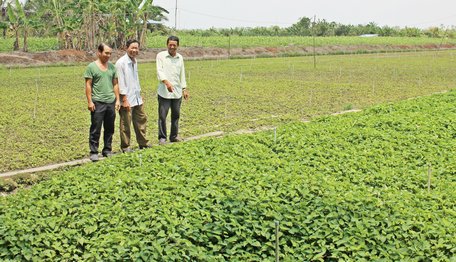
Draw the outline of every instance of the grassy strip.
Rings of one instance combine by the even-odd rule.
[[[269,47],[294,46],[305,46],[309,47],[314,45],[313,37],[309,37],[293,36],[289,37],[247,36],[212,36],[208,37],[188,35],[181,35],[181,47],[212,47],[229,48]],[[357,37],[315,37],[315,45],[319,47],[324,46],[329,46],[340,45],[347,46],[370,45],[391,46],[408,45],[413,46],[434,44],[432,45],[452,44],[456,44],[456,39],[443,38],[413,37],[373,37],[369,38]],[[152,36],[147,38],[147,47],[152,48],[163,48],[166,41],[166,37],[160,36]]]
[[[211,36],[207,37],[203,36],[185,35],[179,35],[181,39],[181,47],[199,47],[238,48],[263,47],[300,46],[314,46],[313,37],[303,37],[299,36],[285,37],[276,37],[260,36],[256,37],[250,36]],[[349,46],[375,45],[384,46],[399,46],[444,45],[448,44],[452,45],[456,44],[456,39],[446,38],[410,37],[373,37],[369,38],[357,37],[317,37],[315,43],[317,47],[338,45]],[[58,43],[57,38],[48,38],[30,37],[28,41],[29,52],[33,52],[54,50],[58,50]],[[163,48],[166,43],[166,36],[152,35],[147,38],[145,47],[150,48]],[[14,38],[5,38],[0,43],[0,52],[7,52],[12,51]]]
[[[318,57],[315,69],[312,57],[270,58],[233,60],[187,61],[186,67],[191,98],[189,102],[183,103],[180,133],[184,137],[219,131],[228,132],[243,129],[273,126],[286,122],[311,118],[316,116],[353,108],[361,109],[374,104],[420,96],[454,88],[453,66],[456,52],[452,51],[428,52],[358,55],[326,56]],[[2,105],[9,110],[0,111],[0,151],[5,152],[0,159],[0,171],[5,171],[38,166],[86,157],[88,153],[88,131],[90,116],[87,110],[82,77],[84,66],[66,66],[11,69],[0,69],[1,90],[5,97]],[[157,104],[155,63],[149,63],[138,66],[148,117],[148,137],[152,142],[156,142]],[[114,135],[114,151],[119,151],[119,137]]]
[[[130,154],[119,155],[105,161],[76,168],[53,177],[31,189],[0,200],[0,258],[20,260],[174,260],[222,261],[226,260],[245,261],[274,260],[274,225],[277,220],[280,226],[279,241],[280,259],[284,261],[371,260],[452,260],[456,251],[455,206],[456,132],[454,104],[456,100],[456,92],[373,107],[361,113],[332,117],[322,117],[308,124],[296,123],[279,127],[275,137],[272,131],[255,134],[191,142],[154,148]],[[428,166],[432,166],[431,188],[427,188]]]
[[[29,38],[28,39],[28,51],[31,52],[37,52],[54,50],[58,50],[59,47],[57,38],[45,38],[35,37],[31,37]],[[0,52],[8,52],[13,51],[13,47],[15,39],[13,38],[5,38],[7,39],[2,39],[0,42]],[[21,38],[20,42],[20,46],[21,48],[23,44],[23,40]]]

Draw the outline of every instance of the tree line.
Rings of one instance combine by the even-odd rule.
[[[381,36],[408,37],[420,37],[424,36],[431,37],[447,37],[452,38],[456,37],[456,27],[447,28],[443,26],[424,29],[413,27],[407,27],[403,28],[399,27],[384,26],[380,26],[373,22],[366,24],[353,25],[349,24],[348,25],[334,22],[330,22],[324,19],[313,19],[306,17],[302,17],[294,24],[288,27],[270,26],[272,27],[234,28],[227,28],[219,29],[213,28],[202,30],[182,30],[192,35],[209,36],[237,35],[242,36],[317,36],[321,37],[328,36],[356,36],[370,34]]]
[[[167,20],[168,11],[162,7],[153,5],[153,0],[119,0],[115,1],[103,0],[30,0],[23,4],[18,0],[0,0],[2,9],[0,23],[3,38],[14,37],[13,50],[20,50],[20,38],[23,42],[22,51],[28,51],[27,40],[29,36],[58,37],[59,49],[93,50],[99,42],[107,42],[115,48],[121,48],[126,39],[135,38],[139,40],[141,45],[145,47],[145,41],[149,30],[164,35],[170,34],[175,29],[166,27],[161,23]],[[456,34],[456,28],[434,27],[423,29],[411,27],[402,28],[398,27],[380,26],[373,22],[363,25],[348,25],[327,21],[323,19],[313,19],[306,17],[302,17],[294,24],[288,27],[273,26],[269,27],[234,28],[178,30],[187,34],[202,36],[226,36],[230,35],[249,36],[353,36],[367,34],[375,34],[381,36],[398,36],[417,37],[421,36],[454,38]]]

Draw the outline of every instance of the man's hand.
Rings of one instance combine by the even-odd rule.
[[[172,85],[168,80],[164,80],[164,83],[169,93],[170,91],[171,93],[174,92],[174,89]]]
[[[184,100],[188,100],[189,98],[189,93],[187,89],[185,89],[184,88],[183,93]]]
[[[120,107],[120,103],[119,100],[116,100],[115,105],[115,110],[118,111],[119,111]]]
[[[96,111],[95,110],[95,105],[91,100],[88,104],[88,110],[92,112]]]
[[[126,109],[128,111],[130,111],[130,107],[131,108],[129,103],[127,99],[125,99],[122,104],[122,107]]]

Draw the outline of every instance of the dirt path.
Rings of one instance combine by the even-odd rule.
[[[80,159],[67,162],[52,164],[51,164],[44,166],[27,169],[21,170],[16,170],[3,173],[0,173],[0,178],[3,178],[10,177],[22,174],[27,174],[40,172],[45,171],[54,170],[62,167],[75,166],[80,165],[91,162],[89,158],[83,158],[85,159]],[[200,139],[208,137],[216,137],[223,136],[225,132],[221,131],[216,131],[218,132],[213,132],[200,135],[186,138],[185,141],[188,141]],[[100,161],[104,160],[105,158],[104,157],[100,157]],[[253,132],[255,131],[251,131],[249,132]]]

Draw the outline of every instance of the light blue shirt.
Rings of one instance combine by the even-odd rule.
[[[157,75],[159,82],[157,94],[160,96],[167,99],[178,99],[182,97],[182,92],[187,86],[185,75],[185,70],[183,57],[178,52],[173,58],[167,50],[158,53],[156,57]],[[162,80],[168,80],[172,84],[174,88],[174,92],[169,92]]]
[[[139,81],[138,70],[137,63],[132,61],[128,54],[126,54],[118,59],[115,65],[117,73],[118,78],[119,90],[120,95],[124,95],[126,96],[131,107],[143,104],[142,98],[140,93],[141,89]]]

